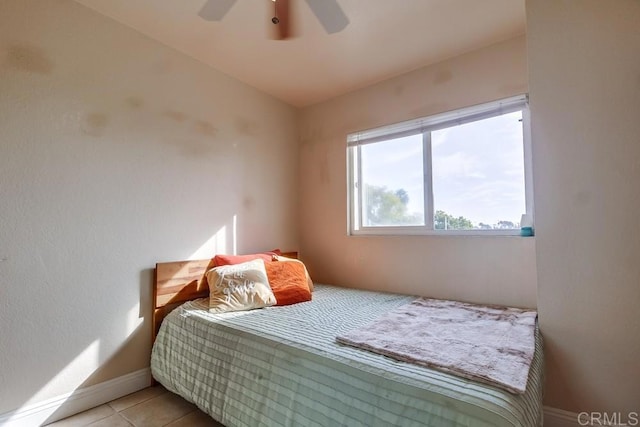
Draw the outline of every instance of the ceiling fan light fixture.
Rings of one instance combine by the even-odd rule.
[[[280,20],[278,17],[278,6],[276,0],[272,0],[272,1],[274,5],[274,15],[272,19],[271,18],[271,22],[275,25],[279,24]]]
[[[276,27],[274,38],[278,40],[283,40],[291,38],[292,36],[290,17],[290,0],[272,0],[274,5],[274,15],[271,21]]]

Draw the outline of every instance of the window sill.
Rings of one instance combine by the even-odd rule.
[[[349,236],[374,236],[378,237],[417,236],[459,237],[508,237],[531,238],[536,236],[522,236],[520,230],[460,230],[419,230],[403,228],[393,229],[380,230],[370,229],[353,231],[349,232]]]

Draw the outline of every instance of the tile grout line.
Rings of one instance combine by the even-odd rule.
[[[151,396],[134,404],[130,406],[125,407],[120,410],[115,409],[115,408],[110,404],[120,399],[116,399],[112,401],[107,403],[116,413],[120,413],[124,411],[156,398],[168,392],[168,391],[165,390],[159,394]],[[123,398],[125,397],[127,396],[123,396]],[[136,393],[131,393],[134,394]]]
[[[113,412],[96,419],[80,427],[87,427],[94,423],[105,420],[107,418],[115,414],[119,413],[113,408],[107,402],[92,408],[86,410],[79,413],[66,418],[55,421],[51,423],[45,424],[45,426],[51,426],[55,427],[56,424],[62,424],[66,420],[82,413],[95,410],[101,406],[105,406],[112,410]]]
[[[138,427],[135,422],[127,417],[123,412],[134,408],[148,402],[161,397],[169,392],[165,388],[165,391],[159,394],[146,399],[128,407],[124,408],[120,411],[114,411],[123,419],[129,424],[133,427]],[[166,426],[183,418],[190,414],[199,410],[194,404],[194,409],[176,419],[170,421],[163,425],[162,427]]]
[[[85,425],[84,427],[90,427],[93,425],[105,420],[106,419],[114,415],[116,415],[120,418],[124,420],[129,426],[134,427],[136,427],[132,424],[117,411],[114,410],[114,413],[108,416],[94,421],[90,423]]]
[[[117,414],[119,418],[123,419],[127,424],[133,427],[136,427],[134,423],[130,420],[123,414],[121,412],[139,405],[143,403],[147,402],[160,396],[167,392],[167,390],[159,394],[151,396],[130,406],[125,407],[120,410],[118,410],[112,406],[112,403],[120,399],[115,399],[111,401],[104,404],[114,412],[104,417],[95,420],[84,426],[89,427],[93,424],[97,423],[106,419],[115,414]],[[140,391],[132,393],[131,394],[138,393]]]
[[[163,425],[162,427],[165,427],[182,419],[195,412],[199,411],[199,408],[195,407],[194,410],[191,411],[178,418]],[[136,427],[135,425],[134,427]]]

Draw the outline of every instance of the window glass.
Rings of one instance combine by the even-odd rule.
[[[434,224],[434,229],[512,229],[519,228],[520,217],[525,211],[525,192],[522,117],[522,111],[511,113],[431,132]]]
[[[362,189],[362,222],[365,227],[411,225],[424,225],[424,183],[422,134],[405,137],[361,146]]]

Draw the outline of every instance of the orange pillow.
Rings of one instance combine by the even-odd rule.
[[[269,284],[275,297],[277,306],[289,305],[312,300],[312,295],[307,280],[307,275],[305,266],[300,262],[266,262],[265,267]]]
[[[314,284],[308,272],[304,263],[296,258],[291,258],[283,256],[282,256],[278,254],[278,255],[274,257],[274,261],[287,262],[297,263],[302,265],[304,268],[305,274],[307,281],[308,286],[311,292],[315,291],[314,290]]]
[[[233,265],[255,260],[260,259],[264,260],[265,262],[269,262],[273,261],[275,256],[280,255],[281,251],[278,249],[274,250],[260,253],[243,255],[214,255],[214,265],[216,266]]]

